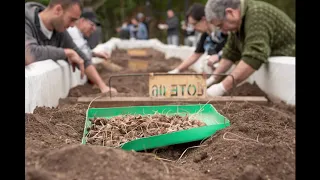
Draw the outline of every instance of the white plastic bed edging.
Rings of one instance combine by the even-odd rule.
[[[86,77],[81,80],[79,69],[72,73],[72,69],[66,61],[62,60],[55,62],[51,60],[47,60],[31,64],[25,67],[25,113],[32,113],[36,106],[57,107],[60,98],[65,98],[68,94],[69,90],[75,86],[84,84],[86,81]],[[265,92],[271,96],[276,97],[280,99],[288,104],[295,105],[295,58],[287,57],[289,58],[279,60],[276,56],[269,59],[269,63],[265,64],[247,80],[251,83],[256,82],[259,87]],[[164,53],[167,60],[172,57],[181,59],[183,61],[187,59],[194,51],[194,47],[168,45],[161,43],[158,39],[142,40],[121,40],[118,38],[112,38],[105,43],[99,45],[92,51],[106,51],[112,54],[112,50],[116,48],[122,49],[143,48],[152,48]],[[197,62],[190,67],[190,68],[199,73],[203,71],[201,67],[202,61],[204,61],[206,54],[204,54]],[[93,63],[99,63],[102,61],[97,58],[93,58]]]
[[[279,99],[290,105],[295,105],[295,57],[270,57],[267,63],[262,65],[258,71],[257,71],[249,78],[249,82],[253,83],[254,82],[266,93],[272,98]]]
[[[34,109],[38,106],[56,107],[58,104],[60,98],[65,98],[68,94],[70,89],[78,85],[84,84],[86,81],[86,76],[81,81],[80,76],[80,71],[76,69],[74,73],[71,68],[66,61],[62,60],[55,62],[51,60],[47,60],[34,63],[33,63],[25,67],[25,113],[32,113]]]

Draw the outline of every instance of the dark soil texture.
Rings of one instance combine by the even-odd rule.
[[[80,145],[88,106],[87,104],[78,104],[73,98],[81,96],[91,96],[99,91],[91,86],[93,85],[88,84],[71,89],[68,99],[61,100],[61,104],[57,108],[37,107],[32,114],[26,114],[25,124],[26,128],[26,180],[86,180],[90,179],[97,180],[117,180],[121,179],[128,180],[136,179],[157,180],[195,180],[199,179],[208,180],[218,179],[223,180],[269,180],[290,180],[295,179],[295,153],[296,143],[295,139],[296,123],[295,107],[288,106],[283,104],[272,104],[260,105],[246,102],[240,103],[216,103],[212,104],[219,112],[230,120],[230,126],[217,132],[211,137],[203,141],[176,145],[151,150],[147,152],[141,152],[125,151],[118,148],[111,148],[89,145]],[[128,81],[123,78],[115,79],[112,86],[116,88],[121,96],[147,96],[147,88],[141,84],[143,77],[129,77]],[[148,50],[158,65],[152,65],[146,72],[158,71],[163,72],[169,71],[179,64],[181,60],[172,60],[172,64],[168,63],[163,54],[152,50]],[[238,88],[236,95],[260,96],[264,94],[256,85],[245,84]],[[115,62],[127,58],[124,50],[117,50],[113,52],[111,60]],[[110,73],[104,71],[103,67],[97,66],[104,79],[108,79]],[[158,69],[152,71],[152,67]],[[120,73],[131,73],[129,71]]]

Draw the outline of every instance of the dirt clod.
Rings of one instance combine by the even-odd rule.
[[[252,165],[247,165],[244,170],[242,174],[241,174],[237,180],[262,180],[263,178],[261,176],[260,172],[258,168]]]
[[[208,157],[208,156],[207,152],[201,152],[201,153],[195,156],[193,161],[196,163],[197,163],[203,160]]]

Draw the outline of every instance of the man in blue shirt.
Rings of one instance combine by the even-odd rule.
[[[148,38],[148,32],[146,26],[143,22],[138,22],[136,18],[132,18],[131,21],[132,24],[129,27],[130,33],[130,37],[136,39],[143,40],[147,40]]]

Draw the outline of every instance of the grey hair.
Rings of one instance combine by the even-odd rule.
[[[231,8],[235,9],[240,8],[240,1],[242,0],[208,0],[205,6],[205,13],[207,21],[210,22],[214,19],[222,20],[225,16],[225,11],[227,8]]]

